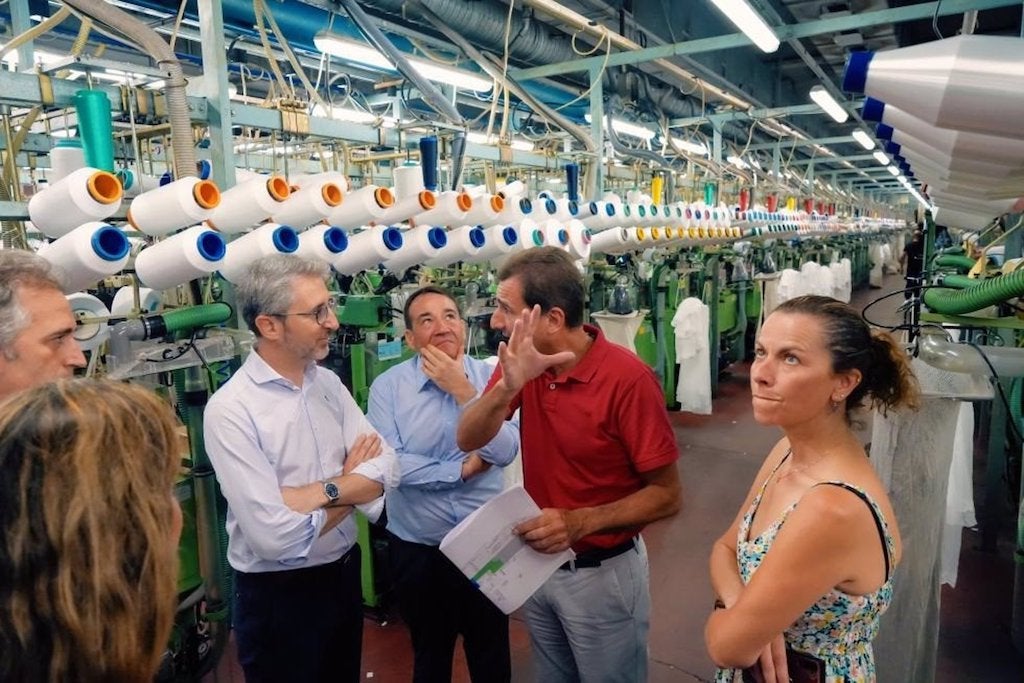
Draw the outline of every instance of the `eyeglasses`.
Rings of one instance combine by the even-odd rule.
[[[279,317],[296,316],[312,316],[317,325],[324,325],[328,320],[330,315],[334,315],[337,300],[332,296],[327,302],[318,306],[310,312],[300,312],[271,314]]]

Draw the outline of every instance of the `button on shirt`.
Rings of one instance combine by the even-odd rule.
[[[312,363],[306,369],[301,388],[283,377],[253,351],[233,378],[213,395],[204,413],[205,445],[228,505],[226,524],[229,535],[228,560],[234,569],[245,572],[269,572],[321,565],[338,559],[356,543],[356,525],[352,514],[321,537],[326,515],[324,508],[305,515],[291,510],[283,501],[279,488],[286,486],[301,486],[340,475],[349,446],[361,434],[374,431],[336,374]],[[398,472],[393,449],[382,439],[382,455],[356,466],[354,472],[389,487],[397,484]]]
[[[478,452],[481,458],[495,466],[463,482],[461,478],[462,463],[467,454],[459,449],[456,442],[456,430],[462,410],[451,395],[440,388],[424,374],[418,355],[380,374],[371,387],[367,417],[383,438],[395,447],[401,475],[400,485],[387,493],[388,530],[406,541],[437,546],[449,530],[503,489],[504,483],[501,468],[512,462],[519,450],[518,419],[504,423],[495,438]],[[479,391],[485,387],[493,369],[485,362],[464,355],[464,367],[470,383]]]

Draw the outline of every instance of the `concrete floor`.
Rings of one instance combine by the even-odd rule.
[[[732,521],[765,453],[779,435],[775,429],[758,426],[750,414],[747,365],[735,365],[723,376],[711,416],[672,413],[681,455],[679,465],[684,487],[684,510],[676,517],[650,526],[644,534],[651,556],[652,625],[650,637],[651,683],[687,683],[713,680],[715,670],[704,649],[703,626],[713,600],[706,563],[712,543]],[[1013,519],[1006,522],[997,554],[977,552],[976,533],[966,529],[957,589],[943,588],[937,683],[1024,680],[1024,664],[1012,648],[1009,637],[1010,607],[1013,588],[1012,539]],[[367,618],[364,638],[363,667],[366,677],[384,681],[406,681],[411,679],[411,651],[408,634],[400,620],[394,618],[382,623]],[[513,616],[511,632],[514,680],[533,681],[528,634],[521,620]],[[242,681],[230,647],[216,673],[207,677],[207,681]],[[861,307],[879,295],[903,286],[896,276],[887,277],[884,289],[856,292],[853,305]],[[897,295],[868,312],[873,321],[891,322],[896,319],[895,306],[903,300]],[[455,681],[469,681],[461,653],[456,658]]]

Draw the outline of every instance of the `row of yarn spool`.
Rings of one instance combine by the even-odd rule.
[[[526,217],[532,210],[531,202],[522,199],[509,203],[509,212],[501,195],[472,198],[467,193],[418,191],[401,197],[385,187],[367,186],[346,194],[347,182],[339,173],[327,173],[297,177],[291,185],[283,176],[251,176],[223,193],[208,179],[189,177],[152,186],[152,178],[141,183],[149,189],[133,198],[126,217],[130,227],[149,236],[165,238],[141,250],[134,266],[141,283],[154,289],[166,289],[217,270],[232,281],[258,256],[274,252],[296,252],[324,259],[346,274],[382,264],[398,272],[415,264],[443,265],[460,260],[491,259],[520,248],[552,244],[564,247],[580,259],[589,256],[589,229],[581,220],[565,219],[560,202],[546,200],[538,214],[547,218],[536,222]],[[69,271],[72,292],[82,289],[126,267],[130,248],[124,233],[105,221],[119,210],[124,194],[120,180],[106,171],[85,167],[70,172],[34,196],[29,203],[30,219],[37,230],[57,240],[44,246],[41,253]],[[635,223],[665,222],[670,216],[667,206],[660,217],[655,207],[637,206]],[[688,210],[700,224],[726,220],[726,211]],[[604,212],[604,216],[630,215],[630,206]],[[227,245],[222,235],[245,233]],[[140,178],[129,176],[134,186]]]
[[[868,95],[863,108],[864,120],[879,122],[876,131],[892,161],[909,178],[927,183],[927,193],[938,208],[935,216],[938,223],[971,229],[981,229],[997,215],[1024,210],[1024,71],[1024,41],[1012,36],[961,35],[950,38],[882,52],[852,52],[844,72],[844,90]]]
[[[130,228],[161,240],[142,249],[135,261],[135,271],[142,285],[155,289],[166,289],[216,271],[235,281],[252,260],[270,252],[299,253],[325,260],[342,273],[350,274],[382,264],[397,273],[415,264],[444,265],[461,260],[494,259],[519,248],[555,244],[584,259],[589,255],[589,231],[578,221],[521,221],[515,225],[458,225],[449,230],[423,222],[429,218],[438,219],[436,195],[427,191],[397,202],[389,188],[369,186],[344,195],[345,179],[337,173],[298,177],[292,185],[280,176],[255,176],[222,193],[211,181],[190,176],[149,190],[134,198],[126,216]],[[115,175],[92,168],[80,168],[33,196],[28,206],[33,227],[56,240],[43,246],[40,253],[69,272],[69,291],[78,291],[122,270],[128,263],[130,247],[126,233],[105,221],[119,210],[124,193]],[[224,233],[243,233],[228,244]],[[338,213],[344,197],[346,211]],[[359,226],[352,234],[344,228]]]
[[[443,266],[460,261],[470,262],[500,259],[516,250],[552,244],[568,250],[576,259],[588,259],[594,234],[628,227],[627,241],[682,245],[741,238],[745,232],[730,224],[732,211],[723,206],[711,208],[697,204],[624,204],[614,196],[585,204],[543,197],[535,202],[522,197],[460,192],[432,192],[396,183],[395,189],[370,185],[349,192],[343,175],[331,172],[295,177],[290,184],[283,176],[251,175],[222,193],[211,180],[191,176],[152,187],[134,198],[127,213],[128,226],[146,235],[163,239],[141,249],[133,267],[142,285],[155,290],[170,288],[216,271],[234,282],[254,259],[269,253],[297,253],[324,260],[346,275],[380,265],[399,274],[413,265]],[[69,272],[69,291],[78,291],[122,270],[128,264],[130,246],[125,232],[104,221],[118,211],[123,195],[121,183],[112,173],[80,167],[31,198],[29,216],[38,231],[56,239],[39,252]],[[767,223],[750,228],[746,235],[770,233],[791,229],[784,215],[752,211],[736,215],[743,223]],[[623,233],[603,238],[613,244]],[[228,244],[223,235],[239,235]]]

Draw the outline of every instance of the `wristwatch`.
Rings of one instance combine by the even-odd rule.
[[[336,483],[330,480],[326,480],[322,482],[323,486],[323,490],[328,499],[328,505],[336,504],[340,498],[340,491]]]

